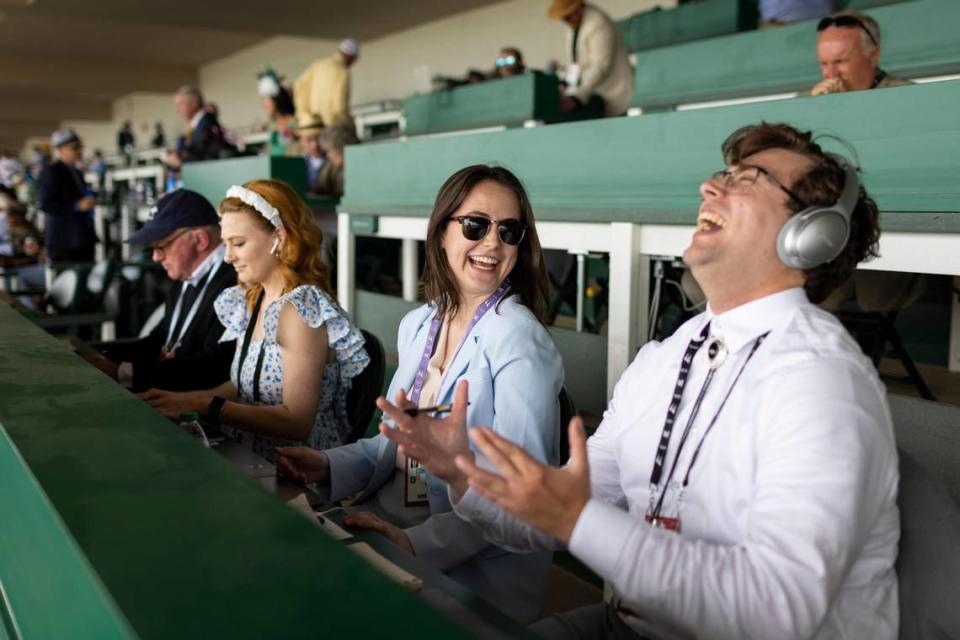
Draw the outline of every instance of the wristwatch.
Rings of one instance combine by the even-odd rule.
[[[219,426],[220,424],[221,411],[226,401],[225,397],[218,396],[214,396],[208,405],[207,416],[208,421],[213,424]]]

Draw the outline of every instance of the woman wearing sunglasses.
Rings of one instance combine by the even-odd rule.
[[[459,170],[440,188],[428,226],[423,287],[428,303],[403,318],[398,333],[399,365],[387,395],[409,409],[452,404],[458,380],[469,381],[468,425],[489,425],[542,461],[559,463],[559,394],[563,376],[562,361],[541,319],[548,289],[544,263],[528,197],[520,181],[505,168],[477,165]],[[416,461],[398,454],[396,445],[379,436],[321,453],[304,448],[278,448],[280,469],[307,482],[329,485],[332,501],[357,495],[346,524],[374,529],[480,594],[522,622],[535,621],[542,608],[550,554],[513,554],[487,544],[479,531],[453,514],[444,483],[426,474]]]

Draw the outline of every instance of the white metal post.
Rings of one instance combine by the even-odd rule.
[[[610,228],[610,273],[608,335],[607,388],[608,400],[612,395],[614,386],[633,358],[640,345],[641,336],[647,335],[647,314],[649,290],[649,259],[640,253],[641,226],[629,223],[611,223]]]
[[[408,238],[401,239],[401,266],[402,296],[405,301],[415,302],[417,298],[418,283],[419,279],[418,268],[418,248],[416,239]]]
[[[350,214],[340,212],[338,216],[337,251],[337,295],[339,303],[345,311],[352,312],[354,305],[355,253],[355,238],[350,228]]]

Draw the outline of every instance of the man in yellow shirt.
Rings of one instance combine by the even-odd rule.
[[[315,61],[298,77],[293,86],[293,93],[297,122],[302,126],[307,123],[320,121],[326,127],[342,123],[353,124],[349,109],[350,81],[349,68],[359,58],[360,43],[350,37],[342,40],[336,54]]]

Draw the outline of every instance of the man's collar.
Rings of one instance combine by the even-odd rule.
[[[196,129],[200,121],[204,117],[205,113],[204,109],[200,108],[197,112],[191,119],[189,125],[191,129]]]
[[[222,261],[225,255],[226,248],[224,244],[220,243],[200,264],[192,273],[190,277],[184,280],[185,285],[197,286],[200,282],[218,262]]]
[[[718,315],[713,314],[708,305],[706,315],[711,324],[711,335],[722,337],[731,353],[735,352],[765,332],[774,328],[787,319],[795,309],[809,303],[806,294],[802,288],[797,287],[784,290],[741,305]]]

